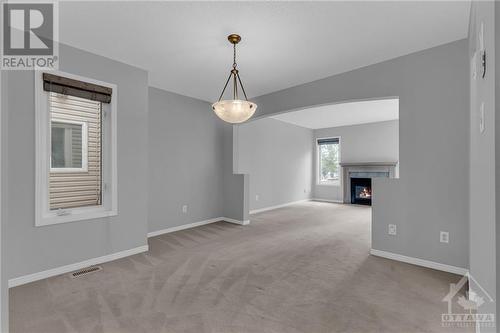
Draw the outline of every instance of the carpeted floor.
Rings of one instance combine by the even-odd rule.
[[[459,276],[376,257],[370,256],[370,208],[317,202],[308,202],[251,216],[251,225],[242,226],[221,222],[156,237],[149,239],[150,252],[103,264],[103,271],[74,279],[64,275],[10,289],[11,332],[97,332],[133,332],[254,333],[387,332],[459,332],[456,328],[448,329],[441,328],[441,314],[448,309],[441,300],[449,290],[449,283],[459,281]]]

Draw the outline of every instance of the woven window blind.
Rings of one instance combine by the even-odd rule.
[[[112,88],[101,86],[96,84],[80,81],[47,73],[43,73],[43,89],[46,91],[77,97],[84,98],[88,100],[96,101],[104,103],[111,103]]]

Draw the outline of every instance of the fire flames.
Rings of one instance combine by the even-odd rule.
[[[360,191],[359,196],[361,198],[363,198],[367,199],[371,198],[372,194],[371,193],[371,189],[370,189],[366,187],[365,187]]]

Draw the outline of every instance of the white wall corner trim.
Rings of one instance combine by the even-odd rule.
[[[222,217],[221,220],[226,222],[241,225],[248,225],[250,224],[250,220],[243,220],[243,221],[230,218]]]
[[[99,257],[90,259],[76,263],[63,266],[35,273],[22,276],[15,278],[9,279],[8,286],[10,288],[26,284],[32,282],[63,274],[91,266],[119,259],[148,251],[150,246],[145,245]]]
[[[341,204],[345,203],[341,200],[334,200],[318,198],[314,198],[310,200],[313,201],[324,202],[333,203],[337,203]]]
[[[303,202],[309,201],[312,199],[302,199],[304,200],[300,200],[286,203],[278,205],[272,206],[267,207],[253,210],[250,210],[249,214],[256,214],[258,213],[272,210],[285,207],[291,205]]]
[[[212,223],[216,222],[223,221],[224,218],[220,217],[216,217],[218,218],[214,218],[201,221],[182,225],[168,228],[150,232],[147,235],[148,238],[164,234],[192,228]]]
[[[371,249],[369,254],[376,256],[398,261],[429,268],[433,269],[447,272],[459,275],[465,275],[468,273],[468,269],[460,267],[444,264],[427,260],[402,255],[390,252],[373,249]]]

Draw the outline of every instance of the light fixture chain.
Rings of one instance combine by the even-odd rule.
[[[237,65],[236,60],[236,44],[233,44],[233,68],[236,68]]]

